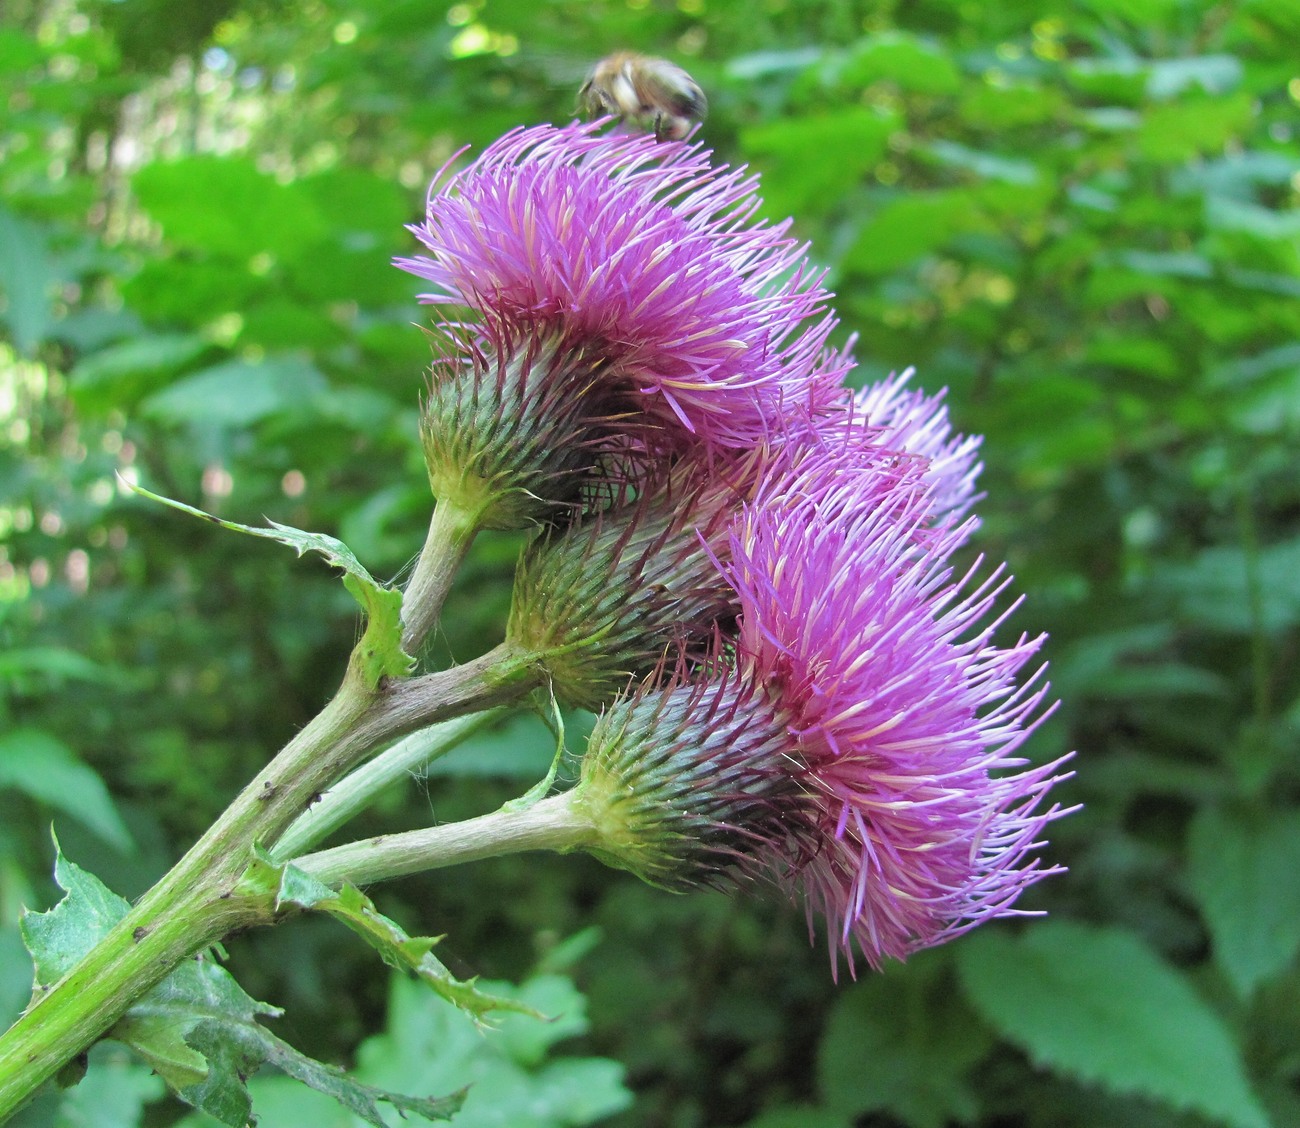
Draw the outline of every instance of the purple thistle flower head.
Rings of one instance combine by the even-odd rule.
[[[932,525],[935,483],[885,479],[872,469],[845,471],[831,463],[810,466],[797,485],[756,499],[733,533],[730,577],[741,598],[741,664],[752,680],[771,686],[795,717],[788,730],[806,789],[814,797],[820,847],[814,856],[792,866],[778,859],[774,873],[783,884],[804,891],[809,910],[823,913],[846,951],[855,939],[871,965],[956,936],[987,918],[1006,914],[1024,887],[1052,871],[1026,860],[1046,823],[1063,812],[1037,810],[1060,762],[1016,772],[1026,763],[1014,753],[1045,716],[1043,666],[1018,681],[1044,639],[1023,637],[1005,649],[992,643],[993,633],[1015,606],[995,615],[995,604],[1010,581],[999,567],[979,581],[972,572],[953,582],[948,557],[967,537],[967,525]]]
[[[765,437],[788,410],[817,410],[838,398],[844,369],[817,362],[835,320],[823,310],[827,295],[784,225],[754,223],[756,179],[741,170],[714,167],[700,146],[656,142],[653,138],[601,133],[599,123],[518,130],[504,136],[460,172],[443,171],[431,188],[425,222],[412,229],[430,254],[396,260],[398,266],[434,284],[422,302],[465,307],[486,321],[482,332],[536,333],[562,337],[568,348],[601,355],[609,365],[600,377],[610,401],[619,404],[628,428],[648,422],[657,447],[743,448]]]
[[[1050,872],[1031,857],[1045,824],[1064,812],[1039,808],[1061,762],[1028,769],[1015,752],[1044,715],[1042,669],[1020,678],[1042,641],[1024,637],[1003,649],[991,637],[1005,616],[992,614],[1007,581],[999,569],[978,583],[969,575],[954,582],[947,559],[968,531],[964,525],[932,523],[937,503],[922,460],[868,463],[852,457],[812,459],[746,504],[735,525],[723,571],[737,594],[739,639],[712,667],[664,685],[651,682],[609,709],[593,734],[577,796],[598,795],[627,848],[608,850],[616,862],[662,883],[763,876],[804,899],[810,914],[827,918],[833,952],[860,949],[872,966],[948,939],[990,917],[1008,914],[1022,889]],[[611,780],[636,784],[616,803]]]

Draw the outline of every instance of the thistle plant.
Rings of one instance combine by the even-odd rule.
[[[202,1021],[144,1005],[189,991],[234,1000],[238,989],[205,952],[228,934],[314,910],[336,916],[443,995],[479,1015],[510,1004],[454,979],[423,942],[381,917],[357,887],[413,872],[524,850],[584,851],[666,889],[768,887],[802,902],[839,963],[879,966],[1017,909],[1020,893],[1056,868],[1037,859],[1046,827],[1064,812],[1046,798],[1062,764],[1030,766],[1020,749],[1050,708],[1037,636],[997,641],[1015,602],[1004,568],[955,564],[975,528],[978,440],[954,434],[941,399],[908,388],[908,372],[852,394],[844,384],[853,361],[827,344],[835,322],[821,278],[783,225],[758,223],[755,177],[718,165],[700,145],[622,134],[604,123],[521,129],[434,178],[424,222],[411,229],[424,250],[396,264],[428,281],[435,355],[423,403],[422,439],[433,498],[428,536],[404,590],[376,581],[340,541],[290,528],[222,525],[325,555],[362,606],[367,622],[335,698],[246,788],[188,854],[133,907],[60,857],[67,902],[26,922],[38,974],[32,1005],[0,1042],[0,1117],[6,1116],[97,1039],[109,1034],[137,1048],[185,1099],[236,1125],[249,1113],[241,1077],[277,1052],[249,1032],[255,1010],[214,1003]],[[510,709],[534,708],[540,697],[599,713],[574,786],[556,790],[553,772],[522,798],[476,819],[313,851],[391,779]],[[477,658],[446,670],[423,670],[420,659],[461,559],[478,534],[528,529],[503,640]],[[96,898],[110,906],[92,943],[63,945],[57,925]],[[447,1115],[456,1104],[349,1090],[427,1116]]]

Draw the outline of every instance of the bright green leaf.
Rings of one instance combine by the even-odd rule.
[[[1000,130],[1041,123],[1050,120],[1063,113],[1063,99],[1060,91],[1049,87],[1024,84],[1005,86],[982,82],[963,91],[958,111],[960,117],[971,125],[981,129]]]
[[[77,759],[71,749],[49,734],[35,729],[15,729],[0,735],[0,788],[13,788],[77,820],[118,850],[129,851],[132,847],[132,839],[101,777],[92,769]]]
[[[986,929],[957,948],[958,965],[966,994],[984,1018],[1011,1041],[1024,1048],[1038,1064],[1121,1093],[1138,1094],[1242,1128],[1269,1128],[1269,1120],[1252,1092],[1239,1049],[1225,1024],[1179,973],[1128,932],[1061,921],[1033,924],[1018,938],[1003,930]]]
[[[299,413],[308,408],[313,397],[327,388],[325,379],[310,361],[291,357],[283,357],[256,363],[234,360],[189,375],[144,400],[140,408],[144,414],[170,422],[239,427],[246,427],[281,412]]]
[[[835,200],[863,180],[866,173],[885,152],[890,133],[898,126],[895,118],[858,107],[788,119],[773,120],[744,130],[740,141],[745,152],[760,159],[765,168],[763,190],[768,199],[770,211],[782,215],[803,213]],[[834,162],[824,159],[827,153],[835,153]]]
[[[136,314],[157,323],[181,325],[197,329],[210,325],[214,318],[223,313],[240,313],[268,289],[267,279],[251,272],[246,263],[222,259],[209,259],[199,263],[183,261],[178,256],[148,260],[134,276],[121,285],[123,297]]]
[[[870,36],[848,49],[842,68],[841,81],[850,88],[859,89],[878,81],[890,81],[906,91],[931,95],[955,94],[960,84],[960,75],[950,55],[941,47],[900,31],[889,31]]]
[[[941,247],[957,234],[981,228],[983,222],[968,193],[954,190],[911,193],[895,197],[878,210],[862,230],[845,258],[845,266],[869,273],[882,273],[896,268]]]
[[[21,75],[37,66],[44,60],[46,53],[38,43],[33,35],[22,29],[16,24],[12,27],[0,27],[0,75]]]
[[[1101,14],[1119,17],[1139,26],[1167,18],[1170,12],[1178,8],[1180,0],[1085,0],[1084,6],[1087,10]]]
[[[300,183],[281,184],[272,176],[260,172],[250,157],[201,155],[170,162],[148,164],[135,174],[132,185],[143,207],[161,225],[168,242],[246,261],[260,254],[285,254],[316,241],[328,228],[311,195]],[[195,188],[199,185],[209,206],[196,206]]]
[[[1148,109],[1138,136],[1138,146],[1143,155],[1155,161],[1176,163],[1218,150],[1249,127],[1255,110],[1253,98],[1249,94],[1242,93],[1219,99],[1184,97],[1174,102],[1157,104]]]

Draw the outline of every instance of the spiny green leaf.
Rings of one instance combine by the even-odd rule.
[[[1257,815],[1230,815],[1211,808],[1202,810],[1192,824],[1188,845],[1189,883],[1203,910],[1212,936],[1215,958],[1241,997],[1248,997],[1258,984],[1287,967],[1300,949],[1300,855],[1300,813],[1291,811]]]
[[[411,937],[397,924],[380,913],[368,897],[349,884],[337,892],[286,864],[282,869],[283,879],[276,904],[292,904],[304,909],[326,913],[341,921],[368,942],[390,966],[413,974],[433,988],[439,995],[478,1018],[492,1011],[511,1011],[542,1017],[540,1013],[518,1001],[486,994],[476,988],[473,981],[460,981],[431,953],[440,938]]]
[[[250,998],[226,970],[205,957],[186,960],[130,1008],[108,1035],[132,1048],[187,1102],[233,1128],[246,1126],[252,1107],[245,1080],[268,1061],[289,1075],[329,1095],[377,1128],[388,1128],[377,1107],[378,1101],[433,1119],[448,1119],[460,1105],[461,1095],[437,1099],[413,1098],[373,1088],[351,1079],[341,1071],[301,1055],[260,1025],[259,1017],[280,1015],[279,1009]],[[54,877],[67,894],[51,911],[25,914],[20,926],[35,963],[37,984],[48,985],[64,975],[127,914],[130,905],[96,878],[68,860],[58,851]]]
[[[111,1034],[135,1048],[186,1102],[234,1128],[246,1125],[253,1105],[245,1081],[265,1063],[327,1095],[376,1128],[388,1128],[377,1106],[381,1101],[429,1119],[449,1119],[460,1106],[460,1093],[446,1098],[416,1098],[371,1087],[352,1078],[340,1070],[300,1054],[257,1021],[261,1016],[279,1016],[279,1009],[256,1001],[246,994],[225,969],[206,959],[188,960],[128,1012]]]
[[[184,1024],[178,1024],[173,1013],[152,1011],[146,1002],[126,1013],[113,1029],[113,1037],[132,1047],[173,1090],[178,1092],[200,1084],[207,1078],[209,1070],[207,1058],[185,1040],[189,1030]]]
[[[985,1019],[1041,1065],[1124,1094],[1139,1094],[1243,1128],[1269,1128],[1269,1120],[1250,1088],[1240,1052],[1222,1021],[1181,975],[1130,933],[1061,921],[1034,925],[1020,938],[993,928],[967,940],[956,951],[965,993]]]
[[[50,986],[70,970],[129,912],[129,902],[112,892],[96,877],[64,858],[56,842],[55,881],[67,895],[47,912],[24,912],[20,924],[24,941],[34,960],[37,985]]]
[[[369,685],[375,685],[383,676],[404,677],[413,669],[414,661],[400,646],[402,593],[374,579],[343,542],[329,535],[304,531],[272,521],[266,529],[224,520],[184,503],[155,494],[142,487],[128,483],[131,489],[138,494],[227,529],[275,541],[290,546],[301,556],[308,552],[319,553],[332,565],[344,571],[343,583],[367,614],[367,626],[355,652],[363,676]]]

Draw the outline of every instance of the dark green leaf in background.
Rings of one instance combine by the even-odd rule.
[[[845,988],[833,1006],[823,1035],[818,1057],[818,1087],[825,1107],[849,1121],[864,1113],[884,1110],[916,1128],[941,1128],[948,1123],[972,1121],[979,1113],[979,1101],[966,1076],[971,1069],[992,1047],[994,1039],[954,988],[947,959],[925,954],[905,972],[898,967]]]
[[[276,413],[309,411],[312,399],[327,387],[324,378],[310,362],[298,358],[282,357],[256,363],[234,360],[188,375],[146,399],[141,406],[142,413],[170,422],[237,427],[246,427]]]
[[[1300,817],[1290,810],[1254,817],[1206,808],[1193,821],[1188,844],[1189,883],[1206,916],[1212,936],[1216,961],[1240,995],[1246,998],[1263,981],[1278,974],[1294,961],[1300,946]]]
[[[37,226],[0,207],[0,295],[5,303],[0,318],[8,327],[19,353],[30,353],[46,335],[52,324],[49,292],[54,281],[54,274],[43,235]]]

